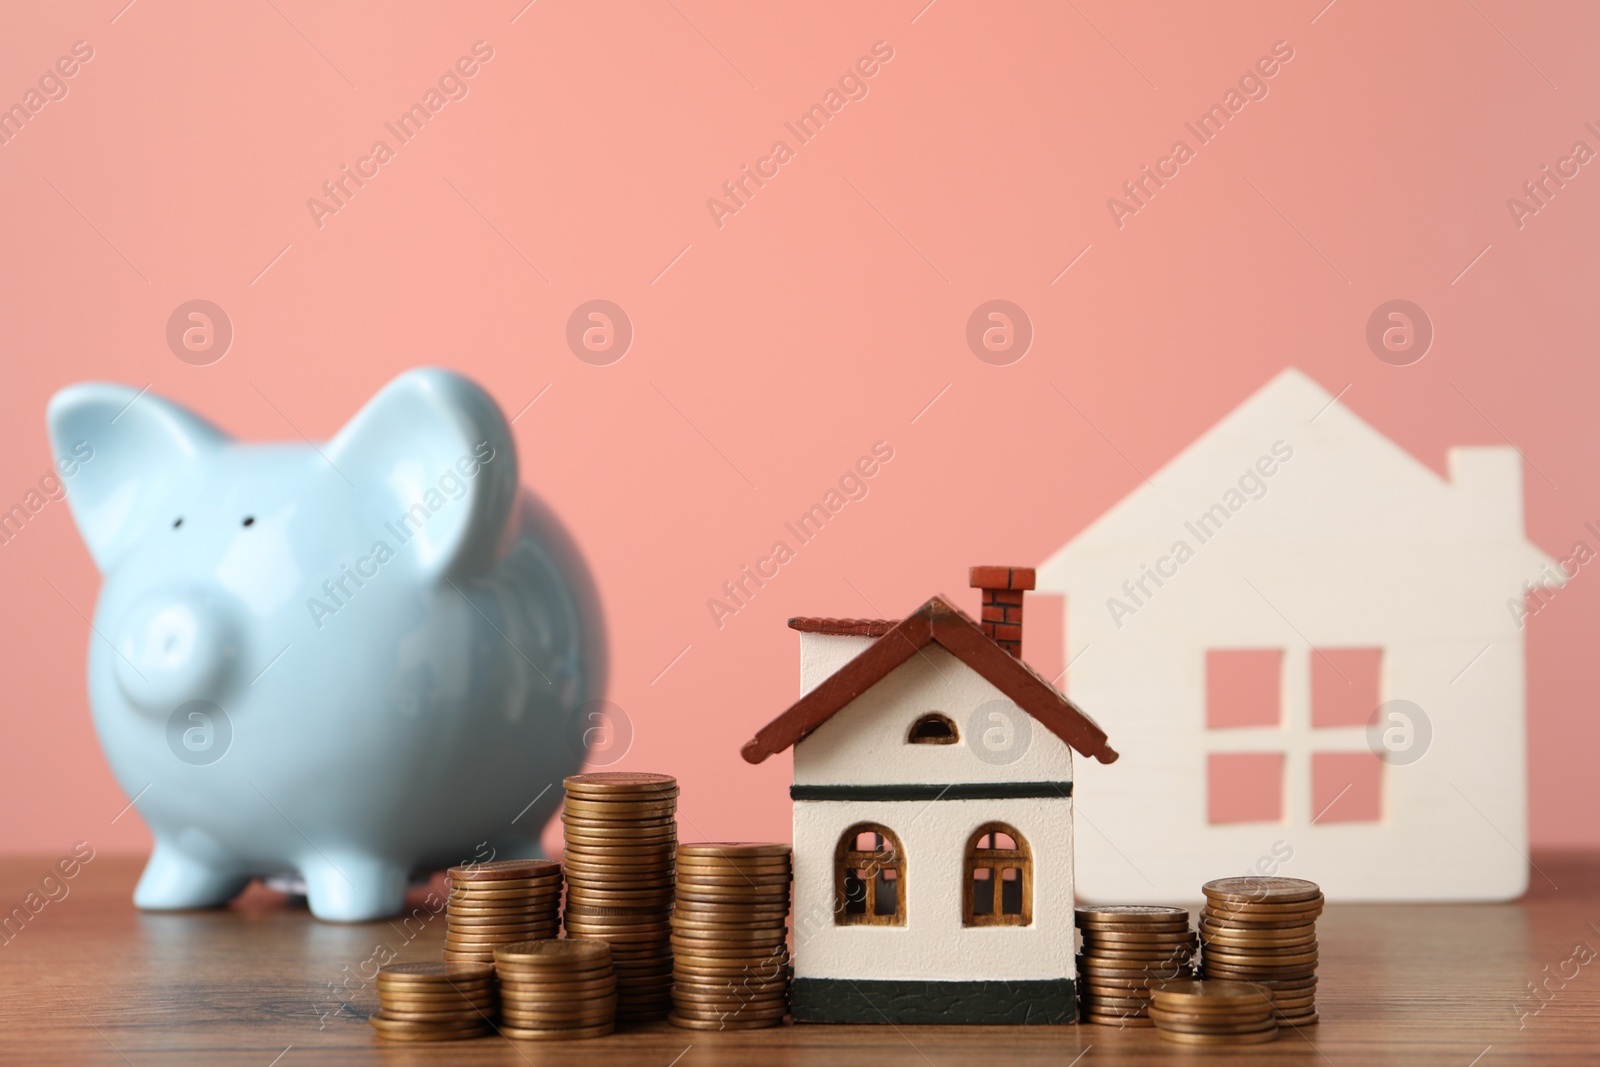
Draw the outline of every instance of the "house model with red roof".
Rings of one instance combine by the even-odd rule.
[[[754,764],[794,746],[794,975],[790,1006],[796,1021],[843,1023],[1068,1023],[1075,1018],[1072,751],[1109,763],[1118,757],[1098,725],[1021,659],[1023,594],[1035,586],[1032,568],[973,567],[970,582],[983,590],[982,619],[975,620],[936,595],[902,621],[799,618],[788,623],[801,634],[801,698],[744,746],[743,757]]]

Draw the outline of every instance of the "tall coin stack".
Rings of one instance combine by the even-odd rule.
[[[427,962],[394,964],[380,968],[377,977],[379,1008],[368,1020],[381,1037],[392,1040],[415,1041],[434,1041],[470,1038],[488,1034],[495,1007],[494,969],[488,965]]]
[[[560,864],[550,860],[509,860],[469,864],[448,869],[450,891],[447,904],[444,960],[451,962],[493,963],[495,945],[558,936],[562,877]]]
[[[686,1028],[719,1030],[752,1029],[779,1025],[788,1009],[787,919],[790,907],[791,849],[787,844],[713,843],[680,844],[677,851],[676,905],[671,919],[674,974],[672,1023]]]
[[[1184,908],[1137,905],[1078,906],[1075,919],[1083,941],[1077,960],[1078,979],[1085,1019],[1095,1023],[1144,1027],[1152,1025],[1146,1014],[1151,998],[1149,984],[1166,979],[1187,978],[1192,974],[1191,963],[1197,944],[1194,932],[1190,930],[1188,912]]]
[[[1266,1043],[1278,1038],[1278,1026],[1269,996],[1246,982],[1207,980],[1180,980],[1152,983],[1152,1001],[1149,1014],[1161,1038],[1179,1044],[1194,1046],[1211,1046]]]
[[[618,996],[609,947],[603,942],[569,938],[530,941],[498,946],[495,953],[501,1003],[501,1022],[498,1028],[501,1035],[518,1040],[563,1040],[602,1036],[613,1031]]]
[[[1319,887],[1311,881],[1281,877],[1232,877],[1207,882],[1202,888],[1208,902],[1199,915],[1203,977],[1251,982],[1270,994],[1280,1024],[1299,1026],[1316,1023],[1315,994],[1318,953],[1315,924],[1325,902]]]
[[[598,772],[567,777],[563,812],[567,893],[564,923],[569,937],[600,939],[610,944],[616,977],[618,1023],[664,1019],[671,1008],[672,960],[669,919],[672,912],[677,782],[669,775],[628,772]]]

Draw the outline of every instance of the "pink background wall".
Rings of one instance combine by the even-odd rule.
[[[80,378],[114,378],[182,400],[247,440],[329,436],[390,376],[421,362],[455,367],[487,385],[516,422],[525,479],[563,515],[592,557],[614,632],[612,699],[632,717],[637,739],[622,766],[670,771],[683,780],[684,836],[785,838],[789,760],[746,766],[738,747],[797,692],[797,638],[782,625],[790,614],[898,615],[938,590],[974,606],[964,569],[974,562],[1037,564],[1286,364],[1302,368],[1436,471],[1449,445],[1516,443],[1524,452],[1529,537],[1559,557],[1600,517],[1593,313],[1600,165],[1588,164],[1519,228],[1506,201],[1600,128],[1599,8],[1575,4],[1307,2],[1191,5],[895,3],[806,5],[804,14],[708,3],[401,5],[365,13],[295,0],[239,5],[107,2],[7,7],[0,15],[0,105],[17,101],[80,39],[94,54],[0,151],[0,318],[6,350],[0,433],[0,507],[19,502],[50,465],[42,409],[53,391]],[[90,728],[82,670],[98,579],[63,503],[52,502],[1,550],[0,850],[54,852],[83,837],[105,850],[142,850],[149,837],[109,775]],[[1600,845],[1596,634],[1600,581],[1585,570],[1528,624],[1532,836],[1536,845]],[[895,458],[746,608],[716,628],[705,603],[880,439]],[[1106,201],[1157,159],[1278,40],[1294,50],[1254,100],[1119,229]],[[1369,314],[1395,297],[1420,303],[1437,333],[1426,358],[1402,368],[1379,361],[1364,340]],[[624,307],[636,333],[626,357],[606,367],[580,362],[564,342],[568,315],[595,297]],[[1026,357],[1005,367],[979,361],[964,340],[972,309],[998,297],[1022,306],[1036,334]],[[230,352],[208,367],[176,359],[164,334],[174,308],[196,297],[219,303],[236,330]],[[383,130],[481,39],[494,55],[408,145]],[[810,144],[784,130],[880,40],[894,53]],[[316,224],[305,202],[383,137],[398,151],[341,210]],[[782,138],[795,156],[719,228],[706,201]],[[1060,624],[1033,610],[1029,657],[1058,664]]]

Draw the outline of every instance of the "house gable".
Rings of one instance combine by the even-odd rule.
[[[745,760],[755,764],[801,740],[914,656],[925,656],[928,645],[940,647],[973,671],[1045,729],[1074,748],[1107,764],[1118,758],[1099,726],[1038,674],[987,637],[978,624],[941,597],[934,597],[905,619],[891,627],[851,661],[807,693],[779,717],[762,728],[741,750]]]
[[[794,783],[800,796],[811,786],[869,787],[887,785],[952,786],[946,796],[957,794],[963,784],[1004,783],[1062,783],[1061,796],[1069,795],[1072,772],[1071,747],[1017,706],[998,688],[936,642],[928,644],[840,709],[794,745]],[[913,744],[908,738],[915,724],[930,713],[947,717],[959,737],[950,744]]]

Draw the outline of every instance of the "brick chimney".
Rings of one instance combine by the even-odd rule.
[[[983,590],[980,622],[984,633],[1019,660],[1022,654],[1023,592],[1035,589],[1035,568],[994,566],[974,566],[969,569],[969,585]]]

